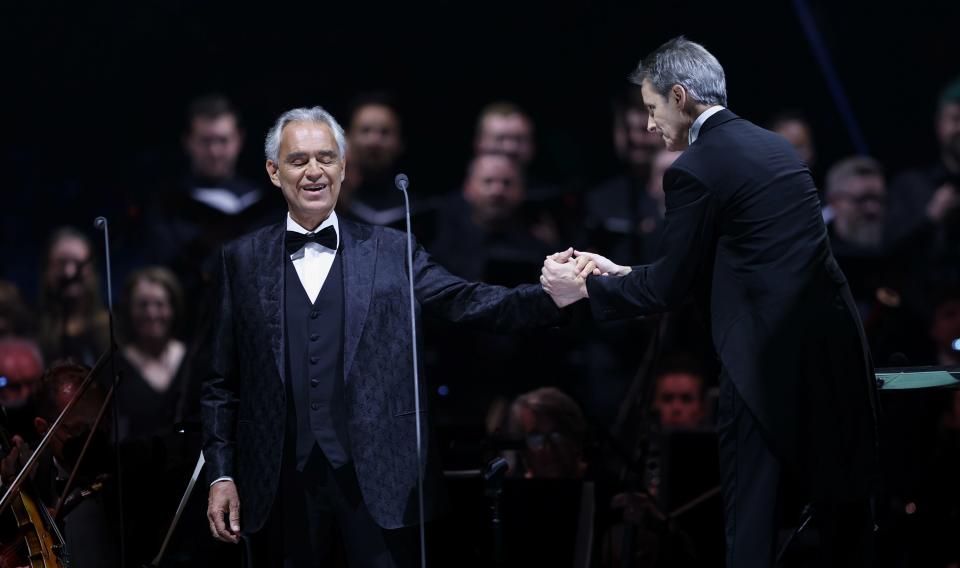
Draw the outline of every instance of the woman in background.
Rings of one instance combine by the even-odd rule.
[[[185,344],[173,335],[183,310],[181,285],[170,270],[160,267],[148,267],[132,273],[126,280],[121,299],[120,329],[124,340],[120,359],[123,372],[118,397],[121,415],[120,433],[122,438],[154,436],[166,433],[172,425],[180,395],[186,348]]]
[[[109,316],[103,305],[99,290],[99,279],[94,267],[93,249],[88,238],[76,229],[66,226],[55,231],[48,245],[42,277],[39,301],[39,341],[46,361],[70,358],[91,367],[109,345]]]

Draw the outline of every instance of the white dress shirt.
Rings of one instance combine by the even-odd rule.
[[[311,302],[315,302],[332,266],[337,250],[325,247],[317,243],[306,243],[304,247],[290,255],[292,262],[300,280]],[[309,231],[294,221],[288,211],[286,230],[304,234],[310,234],[318,232],[328,226],[333,226],[337,235],[337,247],[339,247],[339,225],[335,211],[313,231]],[[212,481],[211,485],[223,481],[233,481],[233,477],[225,476]]]
[[[311,302],[315,302],[332,266],[337,250],[328,248],[317,243],[310,242],[290,256],[300,280]],[[311,234],[316,233],[328,226],[333,226],[337,234],[337,246],[339,246],[339,226],[336,212],[331,212],[330,216],[313,231],[309,231],[300,226],[288,213],[287,220],[287,230],[303,234]]]
[[[710,107],[698,116],[691,127],[688,135],[689,145],[691,145],[695,142],[704,123],[712,116],[726,107],[719,105],[715,105]]]

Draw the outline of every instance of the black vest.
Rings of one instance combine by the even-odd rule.
[[[343,372],[344,318],[344,298],[341,256],[338,251],[327,277],[315,302],[311,303],[289,256],[286,258],[285,295],[287,427],[286,437],[287,451],[296,456],[296,466],[299,471],[303,469],[316,442],[334,468],[342,466],[350,460]]]

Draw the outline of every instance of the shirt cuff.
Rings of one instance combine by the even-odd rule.
[[[210,487],[211,487],[217,483],[224,481],[229,481],[233,482],[234,481],[232,477],[228,476],[223,476],[214,480],[210,485]]]

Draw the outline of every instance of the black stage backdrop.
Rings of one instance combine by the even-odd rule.
[[[533,171],[540,177],[577,190],[605,176],[614,166],[610,137],[609,98],[642,56],[673,35],[684,34],[714,51],[726,69],[731,109],[761,124],[784,107],[802,109],[812,119],[822,168],[854,149],[790,1],[738,3],[514,0],[411,2],[247,2],[199,0],[148,0],[136,2],[21,2],[5,5],[0,23],[4,80],[0,156],[3,160],[2,277],[15,279],[31,295],[38,266],[12,260],[34,257],[51,227],[70,222],[87,228],[94,215],[129,216],[138,191],[181,166],[179,140],[186,102],[198,94],[221,91],[232,98],[245,118],[248,137],[240,172],[263,181],[262,137],[277,114],[293,106],[320,104],[345,121],[345,104],[356,93],[372,89],[393,91],[401,103],[408,149],[406,162],[413,186],[422,194],[440,194],[458,185],[469,152],[475,114],[487,101],[512,98],[527,108],[537,122],[540,151]],[[936,159],[931,115],[939,88],[960,71],[959,3],[839,2],[813,0],[809,4],[871,150],[892,172]]]

